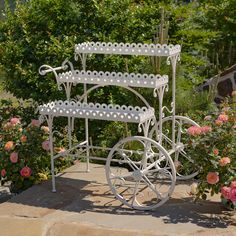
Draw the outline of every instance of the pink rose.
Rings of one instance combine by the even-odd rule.
[[[7,172],[5,171],[7,170],[3,169],[1,171],[1,176],[4,177],[5,177]]]
[[[27,136],[26,135],[22,135],[20,138],[20,141],[23,143],[27,141]]]
[[[221,193],[224,198],[229,199],[230,197],[230,192],[231,188],[226,186],[223,186],[221,189]]]
[[[10,123],[14,126],[21,123],[19,118],[13,117],[15,118],[11,118],[10,121]]]
[[[32,172],[32,170],[28,167],[26,166],[22,168],[20,172],[21,176],[25,178],[27,178],[31,176]]]
[[[41,129],[42,130],[46,133],[49,133],[49,127],[47,126],[42,126]]]
[[[10,122],[6,122],[8,123],[4,124],[3,128],[4,130],[8,130],[12,129],[14,125],[13,126]]]
[[[50,149],[50,144],[49,140],[47,140],[42,143],[42,148],[47,151],[51,150]]]
[[[214,172],[209,172],[207,175],[207,181],[208,183],[213,185],[214,184],[218,183],[219,181],[219,177],[218,173]]]
[[[216,121],[215,119],[215,123],[217,126],[221,126],[223,123],[223,121],[217,119]]]
[[[31,126],[38,127],[40,126],[40,121],[35,119],[32,119],[31,122]]]
[[[212,128],[209,126],[204,126],[200,128],[201,132],[201,133],[205,134],[212,131]]]
[[[224,114],[220,114],[217,119],[218,120],[219,120],[225,123],[225,121],[226,123],[229,119],[228,115]]]
[[[232,188],[236,188],[236,180],[234,180],[233,182],[232,180],[230,187]]]
[[[7,151],[9,151],[13,149],[14,145],[13,141],[9,141],[5,144],[4,149]]]
[[[228,157],[224,157],[219,160],[219,165],[223,167],[224,166],[225,166],[231,162],[230,158]]]
[[[16,152],[12,152],[14,153],[11,153],[10,157],[10,161],[13,163],[17,163],[18,159],[18,153]]]
[[[217,156],[219,154],[219,150],[217,149],[213,149],[213,154]]]
[[[196,136],[200,134],[201,134],[201,128],[197,126],[192,126],[188,128],[187,133],[191,136]]]
[[[229,197],[232,202],[236,202],[236,188],[231,188],[230,192],[229,193]]]
[[[66,151],[67,150],[63,147],[55,147],[54,150],[56,153],[62,153]]]

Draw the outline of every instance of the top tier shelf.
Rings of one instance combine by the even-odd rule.
[[[181,45],[175,45],[169,44],[171,45],[162,44],[164,45],[158,44],[145,44],[137,43],[139,44],[133,43],[115,43],[107,42],[109,43],[101,42],[83,42],[85,43],[77,44],[75,46],[75,52],[76,54],[80,54],[84,53],[89,54],[93,53],[100,54],[110,54],[131,55],[156,56],[166,56],[166,57],[175,55],[176,54],[180,53],[181,49]]]

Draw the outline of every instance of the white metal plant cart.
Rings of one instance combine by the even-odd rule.
[[[40,74],[44,75],[49,72],[54,72],[59,90],[64,87],[67,99],[64,101],[55,101],[39,106],[40,118],[42,122],[46,120],[50,130],[49,136],[51,159],[52,185],[52,191],[56,191],[55,185],[54,164],[54,160],[63,155],[69,155],[73,150],[78,150],[79,156],[83,156],[87,158],[87,170],[89,170],[89,159],[106,160],[106,173],[107,181],[113,193],[123,204],[136,209],[146,210],[153,209],[162,205],[168,200],[174,189],[176,181],[176,176],[182,179],[188,179],[198,174],[194,169],[187,172],[181,172],[179,167],[176,169],[176,163],[182,164],[182,159],[191,166],[194,161],[188,156],[183,139],[187,127],[198,124],[186,117],[175,115],[175,87],[176,65],[179,58],[181,49],[180,45],[141,44],[92,42],[83,43],[75,45],[75,55],[76,59],[80,58],[82,65],[82,70],[74,70],[72,63],[66,60],[60,67],[53,68],[47,65],[41,66],[39,70]],[[141,74],[114,72],[91,71],[86,69],[86,60],[88,55],[93,53],[100,54],[106,54],[167,57],[167,63],[172,65],[172,97],[171,110],[163,105],[163,99],[164,93],[168,88],[168,75]],[[143,136],[133,136],[124,138],[112,147],[107,149],[109,152],[108,158],[91,156],[91,149],[102,149],[89,143],[88,119],[94,119],[137,123],[139,132],[143,132]],[[108,104],[101,104],[88,102],[88,95],[97,88],[108,86],[121,86],[135,94],[143,103],[143,107]],[[68,135],[69,145],[68,150],[62,153],[55,154],[53,150],[53,121],[55,117],[68,117]],[[85,118],[85,140],[72,146],[72,133],[74,129],[74,122],[75,118]],[[154,97],[158,96],[159,104],[158,119],[156,119],[154,110],[143,96],[134,89],[138,87],[141,88],[152,88]],[[70,98],[71,88],[77,84],[83,84],[84,93],[76,100]],[[164,112],[165,108],[172,115],[164,118]],[[58,70],[69,70],[68,72],[57,73]],[[163,130],[171,129],[170,135]]]

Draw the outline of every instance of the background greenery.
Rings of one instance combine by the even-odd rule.
[[[5,8],[1,16],[3,20],[0,23],[0,63],[6,75],[4,82],[4,88],[18,98],[28,99],[30,98],[39,103],[46,102],[50,100],[65,98],[64,91],[58,91],[53,75],[40,76],[37,69],[43,64],[54,66],[60,65],[65,58],[69,58],[77,68],[81,68],[79,62],[75,62],[73,53],[75,44],[86,41],[137,42],[147,43],[156,42],[165,42],[182,45],[181,63],[178,68],[177,91],[177,113],[193,113],[197,110],[207,110],[211,101],[210,96],[206,94],[197,94],[192,91],[194,87],[235,62],[236,58],[235,44],[236,40],[236,0],[199,0],[188,4],[184,1],[130,0],[42,0],[19,1],[5,1]],[[149,58],[94,55],[88,59],[88,67],[96,70],[144,72],[151,73],[158,71],[158,69]],[[113,143],[117,138],[135,130],[129,125],[102,122],[98,123],[91,124],[92,138],[99,143]],[[117,87],[108,87],[97,91],[89,98],[94,101],[124,104],[142,105],[132,95]],[[151,105],[157,107],[158,103],[154,101],[151,90],[138,90],[147,97]],[[160,27],[161,23],[168,32],[168,37],[160,38]],[[166,65],[165,60],[161,60],[162,68],[161,73],[166,73],[170,70]],[[78,86],[72,90],[73,95],[80,93],[82,87]],[[83,132],[83,124],[79,122],[78,138]],[[114,137],[108,140],[107,133],[115,133]],[[165,102],[169,104],[171,95],[167,95]],[[160,14],[164,9],[164,15]],[[116,132],[112,132],[115,128]]]

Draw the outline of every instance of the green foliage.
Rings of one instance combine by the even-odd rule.
[[[137,4],[131,0],[113,1],[108,0],[101,2],[93,1],[51,0],[47,1],[41,0],[33,0],[17,4],[13,13],[6,8],[6,19],[0,25],[0,51],[2,56],[0,62],[7,73],[5,88],[16,96],[26,99],[31,98],[37,101],[47,101],[53,99],[65,97],[62,92],[58,92],[56,84],[51,75],[44,77],[39,76],[38,69],[42,64],[49,64],[53,66],[57,66],[61,64],[64,59],[68,58],[73,61],[74,44],[85,41],[91,41],[144,42],[150,39],[158,21],[158,5],[156,6],[146,3]],[[112,70],[117,69],[122,71],[125,66],[125,61],[118,58],[107,57],[103,60],[102,56],[95,56],[88,60],[88,68],[92,65],[93,69],[102,70]],[[136,63],[130,62],[131,67]]]
[[[198,188],[197,197],[206,198],[206,193],[211,193],[211,195],[221,192],[222,186],[229,187],[232,182],[236,180],[236,161],[235,157],[236,149],[235,142],[236,144],[236,105],[235,107],[236,97],[234,97],[235,101],[231,106],[227,103],[225,103],[222,109],[217,112],[205,117],[202,128],[193,127],[188,130],[190,136],[188,149],[191,156],[196,164],[199,168],[198,183],[199,181]]]
[[[17,104],[13,105],[11,101],[1,100],[0,103],[1,104],[0,113],[1,120],[0,125],[0,161],[1,181],[2,185],[6,182],[10,181],[11,185],[11,192],[18,192],[26,189],[35,183],[38,183],[47,179],[50,175],[50,159],[48,151],[42,144],[48,139],[48,128],[44,126],[40,127],[38,120],[31,120],[34,116],[32,112],[34,109],[33,105],[24,106]],[[56,173],[71,164],[71,159],[59,158],[56,163]],[[62,151],[63,149],[60,143],[56,141],[54,151],[57,153]]]

